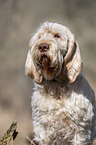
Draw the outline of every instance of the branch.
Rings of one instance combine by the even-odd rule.
[[[17,122],[13,122],[8,130],[7,130],[2,139],[0,142],[0,145],[13,145],[13,143],[18,133],[16,130],[17,126]]]

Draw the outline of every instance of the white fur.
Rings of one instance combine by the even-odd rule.
[[[25,69],[26,74],[30,76],[35,80],[35,90],[32,97],[32,110],[34,129],[35,135],[35,139],[39,145],[91,145],[93,140],[93,133],[95,126],[95,98],[94,93],[92,89],[87,81],[81,72],[81,60],[79,47],[76,41],[75,43],[74,37],[67,27],[54,23],[44,23],[35,35],[30,41],[30,50],[29,50],[26,62]],[[42,62],[38,63],[37,62],[40,58],[42,54],[38,49],[39,44],[44,43],[50,44],[49,50],[43,54],[50,58],[50,65],[48,68],[42,66]],[[61,37],[59,39],[54,37],[55,33],[59,33]],[[50,73],[49,68],[51,66],[52,70]],[[57,68],[53,70],[53,66]],[[75,49],[76,46],[76,51]]]

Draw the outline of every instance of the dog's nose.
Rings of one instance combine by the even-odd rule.
[[[40,43],[38,47],[41,52],[44,52],[48,50],[49,48],[49,44],[45,43],[41,43],[41,45]]]

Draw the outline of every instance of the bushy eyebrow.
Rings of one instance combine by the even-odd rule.
[[[49,34],[49,33],[53,35],[53,36],[57,34],[58,35],[59,35],[61,39],[63,39],[62,34],[58,31],[55,32],[55,31],[51,29],[51,31],[49,28],[46,28],[42,29],[41,32],[40,30],[38,35],[40,36],[41,34],[41,36],[45,34],[45,32]]]

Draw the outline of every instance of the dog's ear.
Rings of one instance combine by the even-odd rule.
[[[72,43],[74,44],[70,43],[72,44],[68,46],[68,51],[65,57],[65,61],[67,70],[67,75],[69,79],[70,83],[74,82],[79,74],[80,74],[81,70],[81,66],[82,66],[80,53],[79,46],[77,42]]]
[[[41,83],[42,81],[42,79],[41,72],[36,70],[36,68],[33,62],[31,54],[31,50],[28,51],[26,62],[25,65],[25,74],[29,76],[33,79],[34,79],[34,81],[38,82],[36,83]]]

